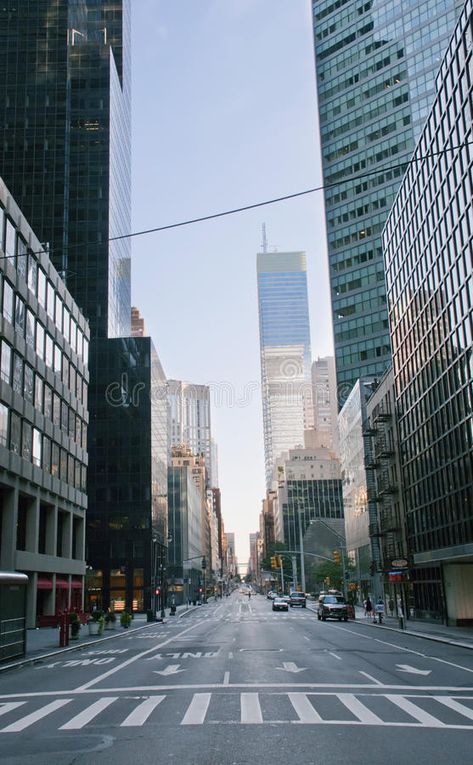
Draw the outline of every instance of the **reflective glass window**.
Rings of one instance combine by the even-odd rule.
[[[48,419],[52,420],[52,389],[48,384],[44,383],[44,414]]]
[[[38,288],[37,295],[39,303],[44,307],[46,306],[46,276],[42,268],[38,266]]]
[[[20,454],[21,444],[21,419],[16,413],[12,412],[10,414],[10,450],[16,454]]]
[[[3,293],[3,305],[2,310],[3,316],[9,323],[13,324],[13,318],[14,296],[13,288],[7,280],[4,280]]]
[[[32,427],[30,423],[26,421],[23,421],[22,428],[22,450],[21,452],[24,459],[31,461],[32,455]]]
[[[6,221],[5,242],[5,253],[8,258],[14,263],[16,254],[15,250],[16,240],[16,230],[11,221],[7,217]]]
[[[42,466],[45,471],[50,472],[51,470],[51,443],[48,437],[44,436],[43,435],[42,454]]]
[[[56,373],[61,374],[62,368],[62,354],[61,350],[58,345],[54,344],[54,370]]]
[[[35,318],[33,313],[30,309],[26,309],[26,341],[30,347],[34,348],[35,342]]]
[[[44,359],[44,348],[45,332],[43,326],[37,320],[36,325],[36,352],[41,359]]]
[[[32,404],[34,400],[34,373],[32,367],[25,363],[24,370],[24,387],[23,392],[24,398]]]
[[[41,432],[37,429],[33,427],[32,448],[32,453],[33,463],[39,467],[41,466],[42,446]]]
[[[47,312],[50,318],[54,320],[55,302],[55,292],[52,283],[48,281],[47,284]]]
[[[37,411],[43,412],[43,392],[44,384],[42,378],[37,374],[35,374],[34,387],[34,405]]]
[[[53,442],[51,448],[51,474],[59,479],[59,446]]]
[[[24,241],[21,236],[18,236],[17,243],[17,270],[20,275],[27,281],[27,247]]]
[[[25,333],[26,311],[26,307],[24,301],[16,294],[15,303],[15,328],[23,337]]]
[[[0,446],[6,447],[8,442],[8,427],[9,411],[6,405],[0,402]]]
[[[37,276],[38,268],[36,258],[30,253],[28,261],[28,286],[31,291],[36,295],[37,291]]]
[[[45,360],[46,364],[49,368],[53,368],[53,341],[50,335],[46,332],[45,341]]]
[[[14,391],[20,395],[24,394],[23,393],[23,358],[16,353],[14,353],[13,362],[13,373],[12,386]]]
[[[2,380],[10,385],[11,377],[11,366],[12,350],[10,346],[2,339],[1,348],[0,375]]]

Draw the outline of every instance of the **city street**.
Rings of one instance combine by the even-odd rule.
[[[133,635],[123,631],[114,639],[0,675],[0,761],[3,765],[50,764],[177,762],[187,765],[238,765],[257,761],[263,765],[288,760],[293,763],[444,763],[453,749],[457,759],[469,761],[473,739],[473,652],[358,623],[319,622],[310,608],[273,613],[270,601],[261,596],[248,597],[236,591],[231,597],[193,610],[181,618],[154,625]]]

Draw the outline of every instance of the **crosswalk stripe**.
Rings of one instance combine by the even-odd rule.
[[[291,703],[299,718],[299,722],[306,724],[322,723],[322,718],[315,709],[305,693],[296,692],[294,693],[289,693],[288,696]]]
[[[263,722],[262,713],[259,700],[259,693],[241,693],[241,723],[248,724],[258,724]]]
[[[27,702],[23,701],[19,701],[21,702],[11,702],[0,704],[0,716],[5,714],[25,704]]]
[[[163,695],[160,696],[152,696],[142,702],[130,713],[122,723],[120,727],[142,726],[152,712],[166,697]]]
[[[118,697],[103,697],[67,722],[58,729],[63,730],[77,730],[82,728],[93,719],[102,711],[115,701],[116,701]]]
[[[402,709],[419,722],[430,727],[444,727],[444,723],[439,720],[410,701],[403,696],[388,694],[386,694],[386,698]]]
[[[473,709],[470,708],[450,697],[435,696],[435,700],[441,703],[458,713],[471,720],[473,720]]]
[[[21,731],[60,708],[71,702],[72,699],[61,699],[52,702],[44,707],[21,718],[15,722],[0,730],[0,733],[20,732]]]
[[[382,720],[374,713],[369,709],[357,698],[353,694],[345,693],[336,694],[337,696],[344,706],[357,717],[359,721],[368,724],[384,724]]]
[[[181,725],[196,725],[204,723],[212,693],[197,693],[194,694],[191,702],[181,722]]]

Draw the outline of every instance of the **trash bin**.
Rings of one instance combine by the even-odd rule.
[[[149,609],[146,613],[147,618],[147,622],[153,622],[156,620],[155,615],[153,610]]]

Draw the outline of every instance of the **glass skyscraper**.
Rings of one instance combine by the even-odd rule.
[[[381,375],[390,363],[391,355],[381,237],[381,232],[434,96],[434,80],[456,19],[463,5],[463,0],[313,0],[313,11],[320,131],[324,182],[330,280],[339,405],[343,404],[356,380],[363,376]]]
[[[473,202],[472,102],[473,94],[473,0],[467,0],[437,77],[436,97],[414,154],[415,162],[406,173],[383,233],[387,278],[387,289],[392,335],[395,388],[401,440],[401,465],[405,499],[410,576],[418,615],[444,620],[451,624],[471,624],[473,620],[472,590],[473,586],[473,364],[472,360],[473,334]]]
[[[304,444],[304,429],[309,425],[311,397],[311,357],[306,262],[305,252],[279,253],[257,253],[257,270],[263,417],[266,485],[271,488],[275,463],[281,454],[296,446]]]

